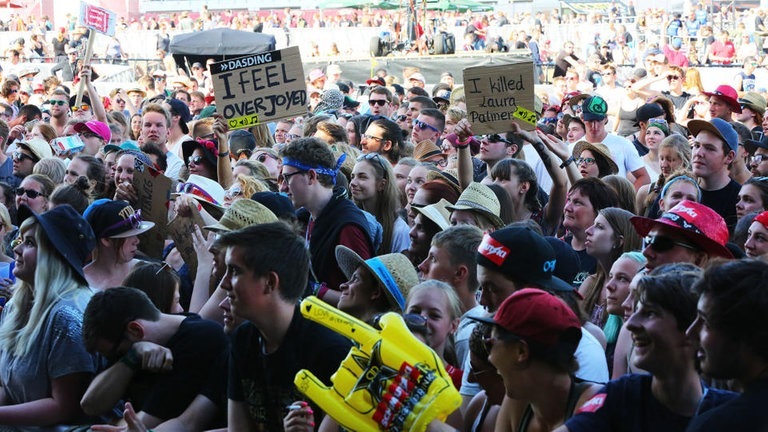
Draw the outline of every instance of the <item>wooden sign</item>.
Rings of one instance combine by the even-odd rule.
[[[154,228],[139,236],[140,242],[140,249],[147,255],[156,259],[161,259],[167,232],[168,205],[170,198],[172,181],[167,177],[151,168],[145,167],[142,171],[135,171],[132,183],[138,197],[136,208],[142,210],[142,219],[156,223]]]
[[[210,70],[216,97],[217,111],[226,118],[230,130],[244,128],[285,118],[300,116],[307,113],[307,91],[299,48],[294,46],[279,50],[211,63]]]
[[[467,119],[471,122],[473,132],[479,135],[484,134],[509,131],[511,122],[517,122],[524,130],[535,130],[536,116],[534,109],[534,100],[533,63],[529,61],[510,64],[498,65],[488,65],[465,68],[463,72],[465,93],[467,109]]]
[[[167,226],[167,231],[171,239],[173,239],[176,247],[185,263],[188,265],[189,273],[194,280],[197,270],[197,257],[193,242],[194,229],[196,225],[200,228],[201,232],[206,233],[203,229],[205,224],[196,206],[189,206],[192,213],[191,217],[181,217],[177,215]]]

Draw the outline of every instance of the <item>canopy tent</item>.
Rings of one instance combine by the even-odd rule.
[[[170,46],[170,52],[177,64],[189,68],[194,62],[199,62],[205,65],[206,60],[212,58],[217,61],[275,50],[276,41],[274,35],[221,28],[204,31],[180,34],[173,37]]]
[[[397,9],[408,4],[407,2],[401,6],[402,1],[395,0],[324,0],[317,3],[317,7],[320,9],[361,9],[366,8],[392,10]]]
[[[475,12],[488,11],[493,10],[493,6],[473,0],[439,0],[435,1],[426,1],[425,5],[427,10],[448,10],[465,11],[469,10]]]

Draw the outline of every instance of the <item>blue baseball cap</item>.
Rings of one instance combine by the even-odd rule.
[[[687,125],[688,129],[695,138],[701,131],[706,131],[715,135],[726,143],[732,151],[736,152],[738,147],[739,139],[737,133],[731,124],[719,118],[715,118],[708,121],[704,120],[690,120]]]

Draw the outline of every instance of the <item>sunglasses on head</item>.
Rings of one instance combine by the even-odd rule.
[[[232,199],[239,196],[243,194],[243,193],[242,189],[235,187],[231,187],[230,189],[226,191],[224,196],[227,198]]]
[[[180,183],[177,188],[177,193],[185,193],[200,197],[206,201],[217,205],[219,204],[213,197],[199,186],[195,184],[191,183]]]
[[[20,197],[26,194],[29,199],[34,199],[40,196],[46,197],[45,196],[42,192],[40,192],[30,189],[26,189],[22,187],[18,187],[15,191],[15,194]]]
[[[502,137],[498,134],[485,134],[487,135],[482,135],[475,137],[480,141],[487,141],[490,143],[495,143],[502,142],[506,144],[512,144],[512,142]]]
[[[141,211],[140,209],[129,215],[127,218],[126,218],[108,227],[101,232],[101,237],[108,237],[112,235],[118,234],[131,229],[136,229],[140,228],[143,220],[141,216]],[[125,210],[130,208],[128,206]]]
[[[368,102],[370,106],[378,105],[383,107],[384,105],[388,103],[389,102],[385,99],[381,100],[369,100]]]
[[[688,249],[695,250],[697,249],[696,246],[691,245],[686,243],[675,240],[671,237],[660,235],[652,236],[648,235],[643,239],[644,247],[649,247],[656,252],[662,253],[670,250],[677,246],[683,247]]]

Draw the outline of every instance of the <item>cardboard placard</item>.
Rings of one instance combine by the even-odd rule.
[[[81,1],[80,6],[80,13],[78,21],[79,25],[89,28],[106,35],[113,36],[115,35],[117,18],[115,13],[109,10],[92,5]]]
[[[281,119],[303,115],[307,113],[307,91],[304,79],[304,71],[298,46],[216,62],[209,65],[216,97],[217,111],[225,117],[230,130],[244,128]]]
[[[199,227],[202,233],[206,233],[203,229],[205,223],[196,206],[190,206],[191,217],[181,217],[177,216],[167,225],[167,231],[171,239],[175,241],[175,246],[185,263],[188,265],[189,273],[194,280],[196,274],[198,261],[193,242],[193,236],[195,224]]]
[[[528,61],[518,63],[499,65],[488,65],[465,68],[463,72],[467,110],[467,118],[472,125],[472,131],[478,135],[508,131],[512,121],[517,122],[524,130],[535,130],[536,116],[534,110],[534,100],[533,63]]]
[[[140,242],[139,248],[148,256],[157,259],[162,259],[162,254],[167,231],[168,204],[170,199],[172,181],[167,177],[153,169],[146,167],[141,171],[135,171],[132,183],[138,197],[136,208],[142,210],[142,219],[156,223],[154,228],[139,236]]]

